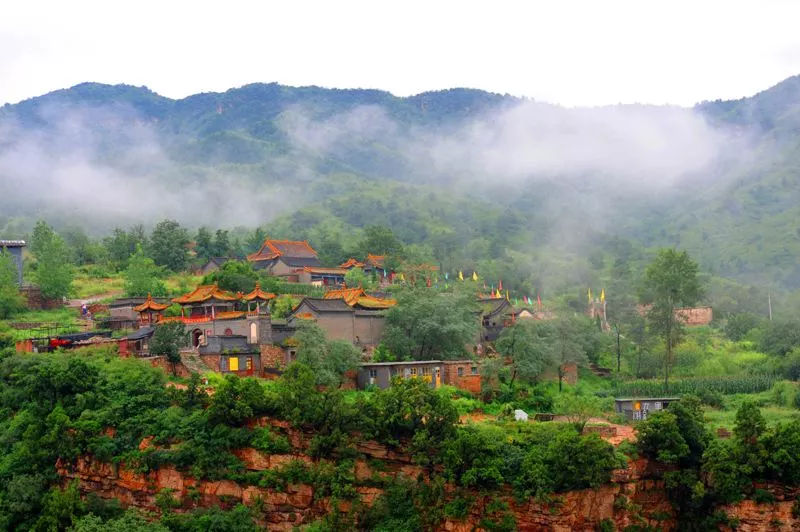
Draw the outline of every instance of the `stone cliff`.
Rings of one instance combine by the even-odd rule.
[[[241,484],[228,480],[200,480],[168,466],[146,473],[138,473],[122,464],[117,466],[82,456],[72,464],[59,461],[56,467],[65,484],[76,479],[82,492],[92,492],[103,498],[116,498],[124,505],[158,512],[157,495],[167,489],[179,504],[178,513],[200,507],[220,506],[227,509],[241,502],[255,509],[259,524],[271,530],[290,530],[296,526],[309,523],[335,509],[330,498],[318,492],[310,484],[290,484],[283,490]],[[516,501],[510,491],[493,495],[472,493],[473,503],[466,516],[460,519],[447,518],[439,526],[440,530],[459,532],[479,530],[482,519],[498,501],[505,503],[521,531],[551,530],[556,531],[594,531],[603,524],[622,530],[629,525],[647,525],[664,530],[675,529],[673,513],[657,468],[645,459],[629,462],[627,468],[614,471],[611,482],[598,488],[558,494],[548,501],[534,500]],[[410,456],[367,440],[356,447],[360,457],[354,463],[356,491],[362,503],[369,506],[383,493],[375,484],[375,479],[403,476],[426,481],[426,471],[412,463]],[[742,531],[800,530],[800,520],[792,516],[793,494],[779,495],[776,503],[760,505],[747,501],[724,508],[727,513],[738,520]],[[310,464],[320,462],[305,454],[312,435],[292,428],[284,422],[263,418],[257,424],[278,427],[289,439],[296,454],[269,455],[252,448],[237,449],[234,453],[249,471],[262,471],[280,468],[294,459]],[[339,501],[338,511],[348,511],[351,503]],[[448,497],[452,496],[456,489],[447,486]],[[145,439],[141,447],[152,445]]]

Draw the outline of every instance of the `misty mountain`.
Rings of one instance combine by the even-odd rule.
[[[535,255],[545,248],[581,254],[616,234],[644,246],[677,245],[687,248],[715,273],[756,283],[800,286],[800,179],[800,77],[793,77],[759,94],[741,100],[704,102],[691,109],[665,106],[628,105],[573,109],[471,89],[451,89],[401,98],[384,91],[254,84],[220,93],[204,93],[177,100],[165,98],[143,87],[86,83],[0,108],[0,227],[18,231],[36,217],[85,226],[94,234],[137,222],[150,223],[170,216],[190,225],[253,226],[269,222],[285,231],[310,231],[314,223],[293,224],[288,221],[331,220],[343,231],[375,222],[382,211],[367,209],[370,201],[392,212],[388,222],[409,242],[431,245],[431,232],[453,233],[464,247],[489,234],[509,248]],[[462,228],[475,220],[458,220],[463,209],[491,213],[480,235]],[[363,206],[359,217],[348,211],[348,203]]]

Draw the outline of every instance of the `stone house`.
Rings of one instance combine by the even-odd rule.
[[[259,251],[247,256],[247,260],[252,264],[254,269],[265,270],[271,275],[284,278],[290,281],[298,282],[298,271],[306,267],[321,267],[316,252],[306,241],[295,241],[266,239]]]
[[[471,360],[446,361],[438,360],[427,360],[425,361],[407,361],[364,363],[359,367],[356,379],[358,388],[363,389],[369,386],[375,386],[384,389],[390,386],[392,378],[420,378],[429,383],[434,389],[442,385],[450,385],[478,394],[480,390],[480,376],[478,363]]]
[[[624,414],[626,419],[638,421],[646,419],[650,411],[656,411],[666,409],[670,403],[678,401],[679,397],[662,397],[664,398],[653,397],[647,398],[635,397],[633,398],[619,398],[615,399],[615,411],[620,414]]]

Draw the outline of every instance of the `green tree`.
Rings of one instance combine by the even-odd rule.
[[[296,301],[289,295],[281,295],[272,300],[270,308],[270,313],[273,319],[283,319],[287,317],[294,307]]]
[[[205,261],[214,256],[212,236],[209,230],[206,227],[202,226],[198,229],[197,235],[195,237],[195,250],[197,257]]]
[[[333,387],[339,387],[342,383],[345,372],[356,369],[360,361],[359,351],[351,344],[345,341],[328,341],[325,336],[325,332],[314,322],[307,321],[301,323],[294,337],[298,344],[296,360],[300,363],[304,364],[313,370],[318,385]]]
[[[173,375],[176,373],[176,364],[180,362],[180,350],[186,343],[187,336],[182,322],[168,322],[157,325],[154,333],[150,341],[150,353],[154,355],[166,357],[167,361],[171,364]]]
[[[124,273],[125,284],[124,286],[126,295],[130,297],[141,297],[149,294],[159,297],[168,295],[166,286],[159,278],[163,273],[163,269],[155,265],[154,261],[145,255],[141,245],[137,244],[136,251],[128,261],[128,265]]]
[[[361,287],[367,290],[371,290],[373,287],[373,280],[364,273],[363,269],[354,267],[349,270],[345,275],[344,280],[348,287]]]
[[[372,225],[364,228],[363,233],[363,237],[358,246],[361,252],[362,256],[366,257],[367,254],[384,255],[392,257],[401,257],[403,253],[403,244],[388,227],[377,225]]]
[[[800,320],[793,319],[789,320],[771,321],[766,324],[759,346],[760,350],[770,354],[782,357],[785,356],[794,349],[800,346]]]
[[[248,235],[245,241],[245,248],[248,253],[255,253],[260,249],[264,242],[266,238],[266,233],[261,227],[257,227],[250,235]]]
[[[516,378],[529,382],[535,380],[547,367],[549,360],[547,350],[542,339],[537,333],[541,328],[536,324],[528,322],[519,322],[503,330],[495,344],[497,351],[511,361],[511,376],[509,384],[513,385]]]
[[[32,249],[36,260],[36,280],[44,297],[51,300],[56,300],[66,297],[69,293],[74,274],[73,268],[69,259],[69,252],[62,238],[56,233],[44,221],[39,221],[34,230]]]
[[[212,249],[213,256],[222,257],[227,257],[231,255],[232,251],[232,245],[229,236],[229,231],[219,229],[215,232],[215,236]]]
[[[152,232],[149,245],[149,253],[157,265],[162,266],[176,272],[184,270],[187,266],[188,258],[187,244],[189,243],[188,233],[178,222],[171,220],[165,220],[158,223]]]
[[[581,395],[574,393],[559,394],[556,400],[556,412],[566,417],[569,423],[573,425],[578,433],[582,434],[586,424],[589,419],[602,413],[602,408],[599,399],[593,396],[587,395]]]
[[[118,228],[114,229],[111,236],[105,238],[103,242],[109,261],[117,270],[121,270],[125,268],[130,257],[136,252],[137,246],[147,249],[147,240],[144,229],[142,225],[138,225],[131,227],[128,231]]]
[[[17,282],[18,278],[16,265],[10,254],[4,250],[0,250],[0,319],[5,319],[20,311],[25,307],[24,297],[20,294]]]
[[[401,291],[397,297],[397,305],[388,310],[384,332],[383,341],[390,352],[402,359],[457,359],[467,356],[465,346],[476,341],[478,333],[478,316],[474,295],[468,292],[439,292],[423,287],[410,287]]]
[[[730,339],[734,341],[741,341],[752,330],[760,326],[763,319],[756,315],[748,312],[742,312],[729,316],[724,328],[725,335]]]
[[[664,375],[665,390],[669,390],[669,375],[673,360],[673,349],[680,342],[684,329],[683,323],[676,315],[676,308],[694,305],[701,296],[702,291],[698,277],[698,266],[685,251],[679,252],[673,249],[661,249],[654,261],[646,268],[644,288],[644,300],[652,305],[647,314],[649,325],[663,340],[665,344]]]
[[[255,288],[255,284],[259,279],[258,275],[253,269],[251,263],[244,261],[235,261],[231,260],[224,263],[222,267],[204,277],[203,284],[211,284],[216,283],[220,288],[230,291],[234,293],[239,292],[246,293],[250,292]]]
[[[580,365],[586,362],[587,358],[585,349],[580,340],[579,334],[580,330],[579,323],[575,318],[567,317],[560,317],[553,321],[550,335],[547,340],[549,353],[551,362],[555,367],[559,380],[559,392],[561,392],[563,387],[563,380],[566,375],[566,365],[570,363]]]

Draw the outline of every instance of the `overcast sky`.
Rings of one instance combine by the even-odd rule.
[[[471,87],[569,105],[591,105],[634,102],[689,105],[706,99],[747,97],[800,71],[800,1],[673,0],[660,2],[647,0],[449,1],[346,1],[154,1],[8,0],[0,11],[0,103],[13,102],[85,81],[145,85],[162,95],[177,98],[204,91],[219,91],[253,82],[387,89],[398,96],[451,87]]]

